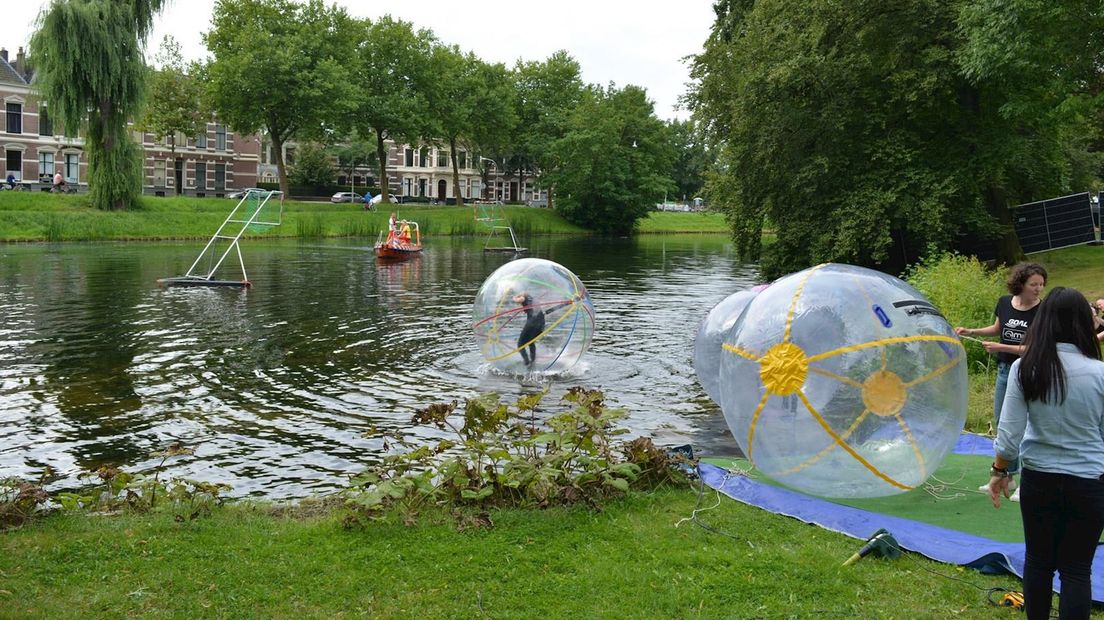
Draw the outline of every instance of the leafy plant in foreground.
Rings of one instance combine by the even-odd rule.
[[[48,500],[48,495],[39,482],[38,484],[16,478],[0,479],[0,531],[13,527],[19,527],[30,520],[38,508]]]
[[[165,463],[169,458],[194,454],[194,449],[175,443],[165,449],[153,452],[151,456],[162,457],[152,476],[128,473],[119,467],[108,465],[80,474],[79,478],[96,480],[92,487],[80,492],[59,492],[55,498],[65,510],[91,510],[99,512],[114,512],[124,509],[147,511],[156,509],[159,496],[169,501],[177,511],[176,521],[191,520],[210,514],[211,509],[223,501],[222,493],[230,489],[229,485],[222,483],[212,483],[181,478],[174,478],[163,482],[160,477]]]
[[[392,510],[411,522],[421,508],[443,506],[452,509],[498,506],[543,507],[584,503],[597,509],[599,500],[627,492],[633,483],[655,485],[680,478],[666,453],[643,437],[621,446],[614,439],[628,431],[615,426],[628,414],[623,410],[606,407],[601,391],[572,388],[562,399],[572,406],[542,421],[536,411],[545,393],[520,397],[512,409],[492,393],[467,400],[461,411],[457,402],[435,404],[417,411],[411,422],[453,432],[455,439],[444,439],[433,445],[413,445],[400,438],[394,441],[409,451],[385,457],[382,463],[354,477],[346,493],[347,505],[374,518]]]

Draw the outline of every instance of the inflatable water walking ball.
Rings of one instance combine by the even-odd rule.
[[[501,372],[525,374],[531,372],[557,373],[573,368],[586,352],[594,335],[594,309],[585,286],[572,272],[557,263],[543,259],[525,258],[508,262],[491,274],[483,283],[476,296],[473,309],[473,326],[477,342],[484,359],[493,367]]]
[[[728,424],[745,454],[760,471],[783,484],[814,495],[842,498],[888,496],[920,486],[938,467],[955,444],[965,422],[967,394],[965,351],[946,320],[918,291],[899,279],[872,270],[846,265],[826,264],[784,277],[754,297],[724,339],[719,375],[722,408]]]
[[[694,345],[693,364],[700,383],[708,395],[715,403],[720,404],[720,394],[719,373],[724,337],[750,302],[767,285],[758,285],[749,289],[741,290],[727,297],[712,308],[700,325]]]

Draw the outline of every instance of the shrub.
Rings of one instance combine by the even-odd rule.
[[[346,492],[347,506],[374,519],[392,511],[411,523],[421,509],[440,505],[456,513],[463,508],[483,509],[492,506],[541,507],[582,503],[596,508],[601,499],[627,492],[633,484],[653,486],[683,478],[665,451],[656,448],[646,437],[625,444],[615,443],[614,437],[628,432],[614,425],[628,415],[625,411],[606,407],[601,392],[572,387],[563,399],[573,405],[568,410],[539,421],[536,412],[544,393],[521,397],[512,411],[495,393],[468,399],[461,413],[456,402],[432,405],[415,413],[414,424],[430,424],[457,436],[431,445],[414,446],[397,437],[390,439],[410,450],[385,457],[382,463],[353,478],[351,487]]]
[[[991,325],[995,321],[994,310],[998,298],[1006,292],[1003,270],[987,270],[976,258],[953,253],[931,254],[907,270],[903,278],[927,297],[943,314],[951,325],[975,328]],[[991,358],[979,343],[964,339],[969,361],[969,370],[976,371],[989,368]]]
[[[0,479],[0,531],[9,528],[21,526],[30,520],[41,505],[49,499],[45,490],[38,484],[15,478]]]

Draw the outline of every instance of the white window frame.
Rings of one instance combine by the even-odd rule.
[[[40,149],[38,153],[39,179],[51,181],[56,171],[56,165],[55,152],[51,150],[44,150]]]

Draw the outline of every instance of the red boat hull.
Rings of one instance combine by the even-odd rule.
[[[422,252],[422,247],[409,244],[390,244],[384,243],[375,246],[376,257],[383,259],[403,259],[418,255]]]

